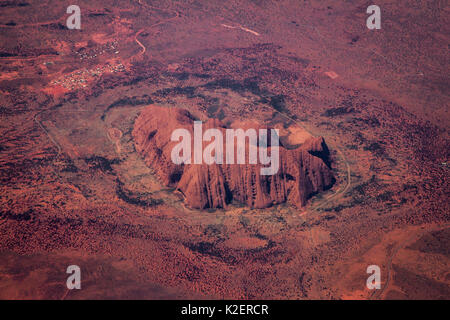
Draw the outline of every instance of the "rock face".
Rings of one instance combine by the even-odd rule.
[[[170,141],[171,134],[176,129],[187,129],[193,138],[193,130],[194,118],[188,111],[180,109],[155,106],[148,106],[142,112],[135,122],[133,133],[136,149],[143,157],[147,165],[153,169],[163,183],[182,192],[188,206],[199,209],[212,208],[226,208],[233,200],[253,208],[264,208],[276,204],[288,202],[298,207],[304,206],[308,198],[315,193],[325,190],[332,186],[334,178],[328,164],[329,151],[323,138],[312,137],[293,151],[280,146],[279,151],[279,169],[276,174],[265,176],[260,174],[261,164],[187,164],[177,165],[172,162],[171,157],[172,148],[179,143]],[[221,122],[215,119],[209,119],[203,126],[205,130],[209,128],[216,128],[224,132],[226,128]],[[239,123],[239,127],[245,129],[246,123]],[[246,125],[255,129],[255,122]],[[226,148],[226,140],[223,147]],[[204,147],[209,143],[204,143]]]

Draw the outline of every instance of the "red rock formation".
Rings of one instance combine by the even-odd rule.
[[[329,167],[326,163],[328,155],[328,149],[322,137],[310,138],[303,145],[291,151],[280,146],[279,151],[279,160],[280,166],[277,174],[265,176],[260,174],[261,164],[199,164],[175,165],[171,160],[171,150],[178,142],[170,141],[171,134],[175,129],[184,128],[193,133],[193,127],[194,119],[187,110],[150,106],[144,109],[136,121],[133,132],[136,149],[144,158],[147,165],[153,169],[165,185],[174,187],[184,194],[188,206],[199,209],[210,208],[224,208],[233,201],[243,203],[253,208],[263,208],[288,201],[290,203],[299,207],[304,206],[311,195],[329,188],[333,184],[334,179]],[[225,128],[221,122],[211,118],[204,124],[204,128],[218,128],[224,132]],[[239,123],[240,128],[246,128],[246,123]],[[251,128],[258,129],[253,122]]]

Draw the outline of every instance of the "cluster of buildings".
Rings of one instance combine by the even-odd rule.
[[[115,65],[107,64],[104,66],[98,67],[91,69],[86,69],[86,68],[73,72],[62,77],[52,81],[51,84],[55,86],[61,86],[66,89],[70,90],[82,88],[86,87],[89,80],[100,76],[104,73],[114,73],[124,71],[125,69],[124,65],[121,62]]]
[[[111,42],[108,42],[105,44],[97,47],[93,49],[81,49],[77,51],[73,51],[79,58],[80,60],[91,59],[95,58],[103,54],[108,53],[112,53],[117,54],[119,53],[118,46],[118,42],[119,41],[115,40]]]

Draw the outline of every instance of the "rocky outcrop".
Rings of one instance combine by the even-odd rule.
[[[152,168],[164,184],[175,188],[184,194],[187,206],[200,209],[211,208],[226,208],[228,204],[234,201],[245,204],[253,208],[264,208],[276,204],[288,202],[298,207],[304,206],[310,196],[332,186],[334,179],[328,163],[329,152],[323,138],[312,137],[293,151],[280,146],[279,151],[279,170],[275,175],[260,175],[261,164],[195,164],[177,165],[172,162],[171,157],[172,148],[178,143],[170,141],[171,134],[176,129],[184,128],[193,133],[194,118],[188,111],[175,108],[167,108],[156,106],[148,106],[142,112],[135,122],[133,133],[136,149],[143,157],[147,165]],[[217,128],[225,132],[224,124],[215,119],[209,119],[204,125],[205,129],[210,128]],[[239,123],[239,127],[245,129],[246,123]],[[252,122],[248,127],[254,127],[256,123]]]

